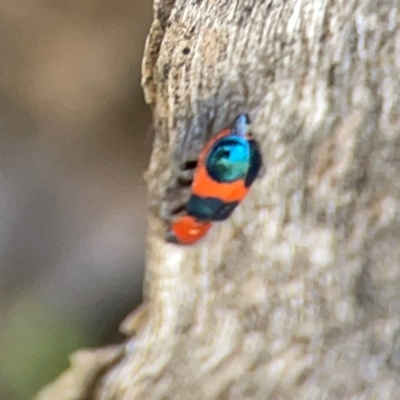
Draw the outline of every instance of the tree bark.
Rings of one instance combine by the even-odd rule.
[[[102,400],[167,399],[272,399],[277,400],[400,399],[400,47],[400,14],[397,0],[155,0],[153,24],[149,35],[143,65],[143,85],[146,99],[153,109],[156,136],[147,178],[150,196],[150,222],[146,285],[147,305],[122,325],[129,339],[112,357],[100,351],[97,364],[84,373],[76,361],[67,374],[82,383],[82,374],[92,377],[70,398],[58,380],[40,394],[37,399],[90,399]],[[229,220],[215,225],[204,240],[189,248],[165,243],[163,218],[181,195],[175,184],[180,165],[195,158],[208,138],[233,120],[239,112],[248,112],[253,122],[253,133],[260,144],[267,169]]]

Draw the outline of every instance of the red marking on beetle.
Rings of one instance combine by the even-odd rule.
[[[170,229],[170,234],[173,238],[176,243],[189,245],[196,242],[204,236],[208,231],[211,227],[213,225],[209,222],[198,221],[194,216],[184,215],[179,218],[171,224]]]

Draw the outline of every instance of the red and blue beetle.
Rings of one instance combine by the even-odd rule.
[[[214,221],[222,221],[228,218],[247,194],[252,184],[259,173],[262,166],[262,159],[259,147],[250,131],[250,120],[248,114],[242,113],[237,117],[232,126],[223,130],[210,139],[199,156],[191,188],[191,195],[186,205],[184,214],[180,216],[169,224],[166,237],[166,241],[188,245],[193,244],[203,237],[211,227]]]

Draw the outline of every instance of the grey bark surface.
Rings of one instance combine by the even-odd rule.
[[[59,399],[133,400],[138,399],[272,399],[277,400],[400,399],[400,101],[400,8],[397,0],[226,0],[156,0],[154,18],[143,63],[144,94],[154,113],[155,141],[147,178],[150,196],[150,221],[146,285],[146,305],[122,325],[128,338],[123,348],[98,355],[98,363],[85,369],[76,361],[66,374],[83,383],[81,392],[64,389],[62,378],[38,395],[38,400]],[[239,112],[248,111],[253,122],[253,133],[260,144],[267,169],[229,220],[214,227],[203,241],[189,248],[165,243],[163,219],[180,193],[169,190],[175,186],[181,163],[195,159],[208,137],[231,122]]]

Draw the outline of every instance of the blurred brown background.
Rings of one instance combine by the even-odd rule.
[[[151,142],[149,135],[150,115],[144,104],[140,83],[140,64],[151,17],[152,2],[144,0],[44,0],[38,1],[0,0],[0,317],[0,400],[27,400],[42,386],[66,367],[68,354],[74,349],[110,343],[119,339],[117,327],[122,318],[140,301],[142,272],[144,262],[146,190],[142,175],[147,166]]]

